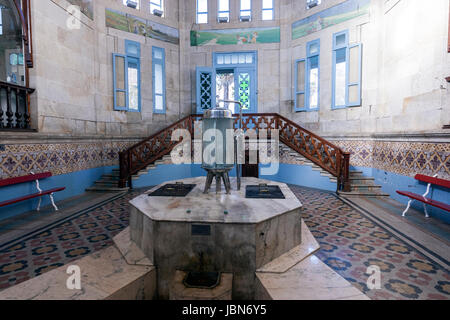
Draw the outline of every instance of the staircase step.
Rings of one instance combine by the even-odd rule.
[[[367,197],[388,197],[391,195],[382,192],[370,191],[357,191],[347,192],[339,191],[338,194],[343,196],[350,197],[362,197],[360,196]]]
[[[115,178],[119,179],[120,177],[120,175],[118,174],[106,174],[101,176],[103,177],[101,178]]]
[[[118,184],[118,180],[117,182],[113,182],[98,181],[94,182],[94,186],[98,187],[102,186],[100,187],[108,187],[108,186],[112,187],[116,187]]]
[[[369,184],[369,185],[374,183],[375,179],[372,177],[366,177],[360,176],[362,177],[354,176],[350,176],[349,179],[351,184]]]
[[[94,186],[92,187],[88,188],[87,187],[86,191],[95,192],[121,192],[121,191],[125,192],[129,190],[129,188],[108,187]]]
[[[358,184],[357,184],[351,184],[351,190],[354,191],[360,191],[364,192],[369,191],[374,191],[381,190],[381,186],[377,185]]]

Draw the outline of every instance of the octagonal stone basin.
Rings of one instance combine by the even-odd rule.
[[[181,180],[169,181],[163,184],[179,182],[197,185],[186,197],[153,197],[147,195],[158,189],[161,185],[154,188],[130,201],[131,205],[130,226],[131,239],[137,244],[158,269],[158,293],[160,299],[168,299],[170,285],[176,270],[193,271],[211,271],[233,273],[233,299],[253,299],[255,290],[255,271],[259,268],[297,246],[301,243],[301,204],[286,184],[254,178],[243,178],[241,191],[237,191],[235,178],[231,178],[232,194],[210,192],[209,194],[203,194],[206,177],[198,177]],[[257,185],[261,183],[280,186],[286,199],[245,199],[246,185]]]

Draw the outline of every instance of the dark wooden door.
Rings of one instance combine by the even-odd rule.
[[[247,149],[245,159],[245,164],[242,165],[242,177],[252,177],[259,178],[259,154],[258,157],[258,163],[256,164],[248,164],[249,162],[249,153]]]

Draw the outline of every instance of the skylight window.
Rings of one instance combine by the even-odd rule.
[[[125,6],[139,10],[140,6],[140,0],[123,0],[123,5],[125,5]]]
[[[197,0],[197,24],[203,24],[208,22],[208,0]]]
[[[151,0],[150,3],[150,13],[154,14],[156,9],[158,12],[162,12],[161,16],[164,16],[164,13],[163,0]]]
[[[274,18],[274,0],[262,0],[262,20],[273,20]]]

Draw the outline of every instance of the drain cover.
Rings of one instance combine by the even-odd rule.
[[[220,284],[220,272],[188,272],[182,283],[189,288],[212,289],[216,287]]]
[[[189,184],[178,183],[174,184],[167,184],[161,187],[152,193],[149,194],[149,196],[156,196],[177,197],[185,197],[195,188],[196,184]]]
[[[251,198],[272,199],[285,199],[285,197],[281,190],[279,186],[273,185],[261,184],[259,185],[250,185],[246,186],[246,198]]]

